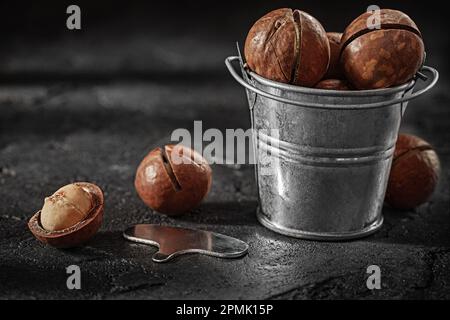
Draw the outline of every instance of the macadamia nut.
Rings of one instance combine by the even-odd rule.
[[[70,184],[61,188],[49,197],[45,198],[44,205],[41,211],[41,224],[44,229],[50,231],[56,231],[68,228],[82,221],[86,218],[93,206],[93,200],[89,192],[86,191],[81,187],[75,184]]]
[[[347,91],[351,89],[350,88],[349,84],[344,80],[336,79],[325,79],[327,80],[323,80],[316,85],[317,90],[318,89],[335,90],[337,90]]]
[[[327,37],[329,41],[330,47],[330,61],[327,73],[324,77],[324,79],[344,79],[345,77],[342,70],[340,62],[340,58],[341,44],[340,42],[342,37],[342,33],[332,32],[328,32]]]
[[[313,87],[321,80],[327,71],[330,58],[330,46],[325,30],[318,20],[305,12],[286,8],[282,8],[270,12],[258,20],[251,28],[246,39],[244,53],[249,68],[259,75],[271,80],[300,86]]]
[[[392,207],[397,209],[406,210],[414,208],[428,201],[435,189],[437,185],[440,173],[440,162],[437,154],[430,144],[422,139],[412,135],[400,134],[398,138],[386,193],[385,201]]]
[[[206,196],[210,189],[212,180],[212,171],[206,160],[202,156],[192,149],[181,145],[168,145],[163,148],[157,148],[153,150],[143,159],[136,172],[135,187],[138,194],[144,203],[154,210],[169,215],[176,215],[188,212],[198,206]]]
[[[366,12],[353,21],[346,29],[341,40],[341,62],[346,78],[355,89],[364,90],[386,88],[403,84],[411,80],[424,62],[425,50],[421,33],[413,20],[403,12],[389,9],[381,9],[379,28],[369,28],[367,23],[371,18],[372,12]]]

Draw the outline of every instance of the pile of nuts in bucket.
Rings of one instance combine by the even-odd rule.
[[[366,12],[349,24],[343,33],[327,32],[317,19],[305,12],[286,8],[282,8],[270,12],[258,20],[249,31],[245,44],[246,68],[267,79],[293,85],[329,90],[369,90],[387,88],[404,84],[412,80],[423,64],[425,57],[424,45],[421,33],[412,19],[403,12],[389,9],[382,9],[377,12]],[[430,145],[422,139],[408,135],[400,135],[398,139],[386,195],[386,202],[393,207],[400,209],[411,209],[427,201],[435,189],[440,171],[439,161],[437,155]],[[379,20],[374,22],[374,13]]]
[[[415,23],[405,14],[399,11],[386,9],[379,12],[379,25],[369,26],[368,21],[372,13],[365,13],[353,21],[342,34],[334,32],[328,33],[314,17],[300,10],[278,9],[267,14],[257,21],[250,30],[245,45],[245,56],[248,67],[257,74],[268,79],[293,85],[330,90],[372,90],[400,85],[412,80],[424,62],[425,52],[421,34]],[[205,159],[193,150],[185,147],[166,146],[149,152],[137,169],[134,187],[142,201],[153,210],[170,215],[176,215],[188,212],[200,204],[210,189],[212,178],[211,169]],[[73,183],[61,188],[45,200],[43,208],[30,219],[29,228],[40,241],[58,247],[71,247],[81,245],[94,235],[101,225],[104,205],[102,189],[92,183]],[[437,155],[430,145],[422,139],[408,135],[400,135],[397,142],[390,178],[386,194],[386,202],[393,207],[401,209],[411,209],[427,201],[435,189],[439,175],[440,167]],[[185,160],[179,163],[173,162],[173,154]]]
[[[383,9],[376,13],[379,21],[373,25],[373,13],[369,12],[363,14],[350,23],[343,34],[334,32],[327,33],[318,20],[303,11],[284,8],[272,11],[261,18],[255,23],[248,34],[245,44],[245,57],[249,68],[260,76],[276,81],[306,87],[343,90],[364,90],[386,88],[403,84],[411,80],[423,64],[425,55],[423,39],[418,28],[412,19],[404,13],[396,10]]]

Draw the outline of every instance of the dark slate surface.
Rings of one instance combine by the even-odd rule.
[[[249,123],[244,92],[226,73],[222,62],[227,54],[233,54],[234,36],[227,33],[243,29],[229,22],[227,32],[220,28],[222,38],[208,37],[208,30],[199,27],[183,38],[166,38],[150,31],[145,35],[132,25],[130,31],[107,36],[101,26],[80,35],[33,42],[30,57],[26,44],[16,40],[32,36],[26,33],[10,40],[12,50],[2,53],[0,95],[0,276],[0,298],[166,299],[229,299],[450,298],[450,199],[449,176],[450,144],[450,113],[446,55],[448,42],[431,41],[434,54],[430,55],[430,64],[440,67],[443,77],[438,87],[430,94],[412,103],[406,115],[402,131],[418,134],[433,143],[439,153],[443,168],[440,184],[432,200],[414,211],[400,212],[385,208],[386,225],[374,236],[353,242],[331,243],[304,241],[280,236],[260,226],[255,218],[256,190],[251,167],[213,166],[213,187],[206,201],[194,212],[176,219],[154,213],[142,204],[133,189],[134,171],[141,159],[151,148],[169,142],[171,132],[177,128],[193,129],[193,120],[203,120],[203,128],[248,128]],[[49,195],[59,187],[73,181],[93,181],[105,191],[106,208],[102,228],[87,246],[72,250],[57,250],[40,244],[27,229],[27,219],[42,206],[44,196]],[[155,264],[150,260],[155,248],[126,242],[120,235],[125,228],[136,223],[157,223],[201,228],[235,236],[250,243],[249,255],[239,260],[224,260],[198,255],[186,255],[166,264]],[[82,291],[67,291],[65,268],[72,264],[79,265],[82,271]],[[382,290],[370,291],[366,288],[366,267],[375,264],[382,269]],[[434,12],[423,11],[423,16],[432,17]],[[234,20],[243,15],[235,13]]]

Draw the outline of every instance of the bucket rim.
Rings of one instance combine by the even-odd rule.
[[[305,108],[322,109],[332,109],[351,110],[374,109],[387,107],[397,105],[405,106],[406,102],[416,99],[421,96],[435,86],[439,79],[439,73],[435,68],[427,66],[423,66],[414,79],[403,85],[390,88],[371,90],[349,91],[336,91],[294,86],[271,81],[251,73],[242,64],[242,59],[238,56],[230,56],[225,59],[225,64],[232,77],[240,84],[248,90],[247,95],[250,91],[257,95],[286,104]],[[333,98],[341,98],[349,101],[345,104],[327,103],[307,102],[298,100],[293,100],[284,96],[285,92],[297,93],[301,93],[315,97],[323,96]],[[356,103],[352,100],[356,98],[366,98],[369,97],[379,97],[383,98],[381,102],[360,103]],[[258,79],[263,86],[265,82],[267,88],[273,88],[279,91],[276,95],[261,89],[255,85]],[[418,79],[429,82],[424,87],[414,93],[413,90]],[[237,61],[240,61],[242,74],[240,76],[232,64]],[[432,76],[429,81],[421,72],[429,72]],[[401,97],[391,99],[394,94],[399,95],[400,93]],[[252,104],[249,109],[253,109]]]
[[[245,69],[245,71],[251,78],[256,80],[258,83],[278,89],[309,95],[330,96],[337,97],[335,96],[344,97],[358,97],[377,96],[381,96],[393,94],[406,91],[414,87],[417,79],[413,79],[406,83],[398,86],[386,88],[366,90],[335,90],[321,89],[292,85],[270,80],[259,75],[252,71]]]

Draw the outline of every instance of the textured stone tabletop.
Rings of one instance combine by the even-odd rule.
[[[226,73],[222,60],[233,52],[235,36],[214,40],[203,30],[194,37],[180,35],[180,41],[175,44],[173,39],[156,41],[159,45],[151,45],[137,31],[134,37],[122,36],[129,48],[138,47],[146,58],[136,63],[136,54],[128,54],[123,48],[108,54],[116,39],[99,39],[96,54],[91,54],[93,44],[105,31],[98,27],[93,34],[84,33],[88,40],[71,37],[35,44],[33,58],[28,58],[21,42],[11,41],[11,52],[1,54],[0,121],[0,298],[174,299],[221,299],[450,298],[450,101],[448,67],[443,50],[448,50],[448,43],[431,44],[436,54],[430,57],[429,64],[438,67],[443,75],[438,87],[430,94],[410,104],[401,131],[417,134],[431,142],[439,154],[443,168],[440,185],[430,202],[413,211],[400,212],[384,208],[385,224],[381,231],[367,239],[337,243],[304,241],[278,235],[262,227],[255,218],[257,199],[252,166],[213,166],[213,187],[205,202],[195,211],[177,219],[154,213],[140,201],[133,188],[135,169],[142,158],[150,149],[170,141],[170,135],[175,128],[193,129],[193,120],[203,120],[203,128],[249,128],[249,120],[244,92]],[[43,205],[43,198],[61,186],[73,181],[93,181],[105,191],[105,215],[101,230],[85,247],[71,250],[59,250],[40,244],[27,229],[27,220]],[[179,257],[167,264],[155,264],[150,259],[156,248],[127,242],[122,237],[122,230],[136,223],[153,223],[192,227],[229,234],[249,243],[249,254],[242,259],[224,260],[195,254]],[[382,290],[369,291],[366,286],[366,267],[377,264],[382,270]],[[80,266],[82,274],[82,290],[66,289],[66,267],[73,264]],[[145,73],[136,72],[145,65]],[[210,52],[206,56],[200,46]],[[71,45],[76,49],[67,53]]]

